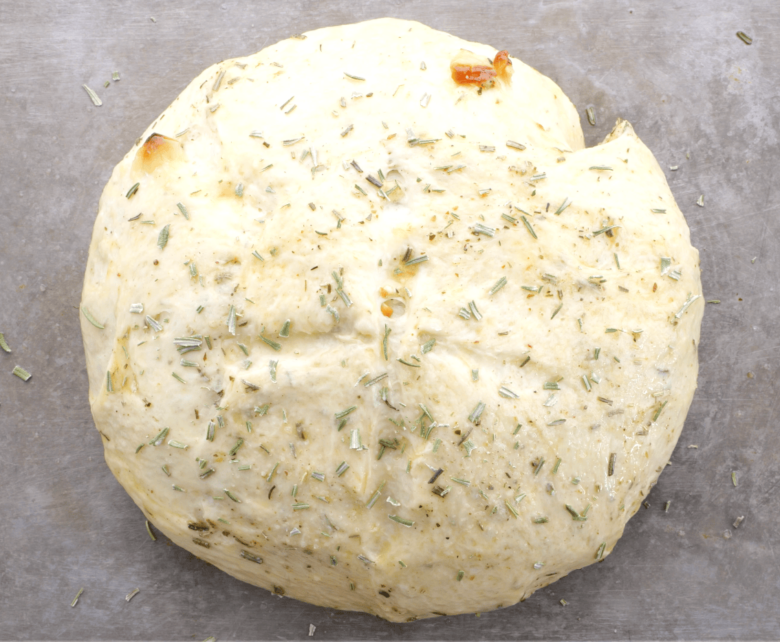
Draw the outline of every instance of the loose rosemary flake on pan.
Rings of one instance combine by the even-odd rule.
[[[0,348],[1,348],[7,353],[11,353],[11,350],[6,341],[3,333],[0,333]]]
[[[736,487],[738,486],[737,476],[736,471],[732,471],[731,474],[731,478],[733,486]]]
[[[739,39],[743,41],[746,45],[751,45],[753,40],[752,39],[752,38],[743,32],[739,30],[736,34]]]
[[[150,521],[146,520],[145,523],[146,530],[150,537],[152,541],[156,541],[157,539],[151,527]]]
[[[12,369],[12,374],[16,376],[26,382],[30,379],[32,375],[22,367],[17,365]]]
[[[105,328],[105,326],[99,323],[90,312],[86,307],[82,307],[81,310],[85,317],[92,325],[101,330]]]
[[[140,588],[136,588],[131,591],[131,592],[127,594],[125,598],[127,602],[131,601],[140,591]]]
[[[80,597],[83,593],[84,591],[84,587],[80,588],[77,594],[73,600],[70,605],[72,608],[76,606],[78,602]]]
[[[82,86],[95,106],[102,106],[103,102],[95,92],[84,83]]]
[[[595,126],[596,122],[595,115],[593,107],[589,107],[586,109],[586,113],[587,119],[588,121],[591,126]]]

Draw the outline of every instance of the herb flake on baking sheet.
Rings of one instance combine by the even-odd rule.
[[[593,107],[589,107],[586,109],[586,113],[587,119],[588,121],[591,126],[595,126],[596,122],[595,115]]]
[[[102,106],[103,102],[96,93],[89,87],[84,83],[82,86],[95,106]]]
[[[11,353],[11,350],[7,343],[3,333],[0,333],[0,348],[1,348],[7,353]]]
[[[572,202],[569,197],[566,197],[562,204],[561,204],[555,212],[555,215],[559,215],[572,204]]]
[[[737,37],[747,45],[751,45],[753,41],[752,38],[743,32],[739,30],[736,34]]]
[[[19,365],[17,365],[12,369],[12,374],[16,376],[26,382],[32,377],[31,373],[30,373]]]
[[[736,471],[732,471],[731,474],[731,480],[734,487],[736,487],[738,486],[737,475]]]
[[[86,307],[82,307],[81,310],[85,317],[92,325],[101,330],[105,328],[105,326],[99,323],[90,312]],[[10,350],[7,351],[10,352]]]
[[[166,246],[168,242],[169,238],[170,230],[170,224],[166,224],[160,232],[158,236],[157,245],[162,251]]]

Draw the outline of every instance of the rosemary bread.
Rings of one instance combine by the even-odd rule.
[[[506,607],[572,571],[605,558],[658,477],[675,446],[696,386],[697,348],[702,312],[698,254],[657,161],[627,123],[621,120],[603,143],[586,150],[575,107],[552,81],[503,52],[405,21],[385,19],[311,32],[203,71],[143,135],[114,170],[101,198],[85,276],[82,322],[93,413],[110,469],[152,523],[177,544],[242,580],[316,605],[365,611],[396,621]]]

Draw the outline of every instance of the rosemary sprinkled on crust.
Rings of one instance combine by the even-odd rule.
[[[260,339],[274,350],[276,351],[280,351],[282,346],[279,343],[272,340],[262,335],[259,336]]]
[[[364,386],[367,387],[371,386],[388,377],[388,373],[383,373],[365,383]]]
[[[609,456],[608,467],[608,476],[612,476],[614,475],[617,453],[612,452]]]
[[[140,185],[139,181],[132,186],[131,187],[126,194],[126,198],[129,199],[138,191]]]
[[[388,515],[389,519],[390,519],[406,527],[413,527],[415,522],[407,519],[402,518],[396,515]]]
[[[570,197],[566,197],[562,204],[561,204],[555,212],[555,215],[559,215],[566,209],[570,206],[572,202],[569,198]]]
[[[511,140],[507,140],[506,142],[506,146],[512,148],[517,149],[521,151],[526,149],[526,146],[520,143]]]
[[[475,425],[479,425],[483,413],[486,407],[486,404],[480,401],[477,404],[471,413],[468,417],[468,420]]]
[[[227,489],[223,489],[223,490],[228,498],[237,503],[241,503],[241,500],[236,497],[232,492]]]
[[[506,285],[507,281],[507,277],[501,277],[494,285],[489,291],[489,295],[493,295]]]
[[[536,234],[534,229],[531,224],[528,220],[524,215],[521,215],[521,218],[525,226],[528,231],[532,236],[534,239],[538,239],[537,234]]]
[[[106,327],[97,321],[91,313],[86,307],[82,307],[81,310],[86,319],[95,327],[102,330]],[[10,352],[10,350],[7,351]]]
[[[249,552],[245,550],[240,550],[239,556],[249,561],[259,564],[263,564],[263,559],[260,557]]]
[[[603,557],[604,552],[607,544],[606,542],[602,542],[597,551],[595,555],[595,559],[600,561]]]
[[[170,224],[166,224],[160,232],[158,236],[157,245],[162,251],[166,246],[168,242],[170,231]]]

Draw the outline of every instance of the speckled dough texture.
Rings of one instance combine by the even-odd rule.
[[[585,150],[578,114],[559,86],[514,58],[511,76],[484,87],[456,84],[449,63],[468,55],[489,65],[497,50],[405,21],[385,19],[315,31],[205,70],[148,129],[115,169],[100,201],[83,289],[82,320],[92,410],[112,472],[153,524],[177,544],[245,582],[326,607],[366,611],[395,621],[508,607],[569,572],[607,557],[665,465],[681,431],[696,386],[698,341],[703,308],[697,251],[660,168],[628,123],[621,120],[603,144]]]

